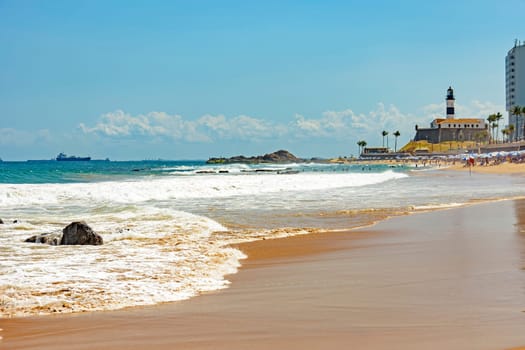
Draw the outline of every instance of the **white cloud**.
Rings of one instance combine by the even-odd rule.
[[[46,129],[42,129],[35,131],[12,129],[14,128],[0,128],[0,145],[7,146],[14,146],[18,147],[32,145],[44,142],[50,142],[52,138],[50,131]]]
[[[60,134],[56,131],[43,130],[23,130],[11,128],[0,128],[0,144],[4,155],[23,149],[41,150],[42,154],[46,152],[83,147],[86,151],[93,148],[93,142],[108,145],[125,145],[142,147],[146,137],[151,150],[158,145],[171,144],[174,140],[180,143],[192,143],[197,149],[198,143],[202,144],[201,150],[210,148],[204,144],[215,142],[218,147],[231,141],[240,141],[246,143],[257,143],[260,148],[293,146],[302,149],[303,155],[316,154],[327,154],[354,147],[358,140],[365,140],[371,146],[379,146],[383,143],[381,133],[384,129],[389,132],[390,147],[393,143],[393,133],[398,129],[402,135],[398,140],[398,148],[415,136],[414,126],[427,127],[434,118],[445,117],[445,102],[420,107],[414,114],[404,112],[395,106],[378,103],[374,109],[366,113],[358,113],[351,109],[329,110],[319,115],[309,116],[298,114],[290,116],[287,120],[277,121],[245,115],[232,116],[206,114],[196,119],[188,119],[180,115],[163,112],[150,112],[145,114],[133,115],[120,110],[104,114],[93,124],[81,123],[79,128],[83,135],[66,131]],[[463,105],[456,103],[456,113],[458,117],[478,117],[486,119],[488,115],[497,112],[505,113],[504,107],[490,102],[472,101]],[[187,147],[189,153],[193,152],[192,147]]]
[[[486,119],[491,114],[501,112],[499,113],[505,114],[505,105],[498,105],[491,102],[482,102],[477,100],[473,100],[470,105],[464,107],[464,111],[463,109],[459,109],[457,113],[461,117],[476,117]],[[460,108],[463,108],[463,106],[460,105]]]
[[[320,118],[312,118],[308,119],[301,115],[296,115],[292,125],[295,129],[295,136],[335,138],[340,140],[361,139],[378,139],[381,131],[386,130],[392,133],[397,130],[401,130],[401,134],[408,135],[410,130],[412,130],[417,121],[413,115],[401,113],[398,108],[392,105],[387,108],[380,102],[375,109],[366,114],[359,114],[350,109],[339,111],[330,111],[324,112]]]
[[[210,115],[205,115],[198,119],[198,124],[204,128],[208,132],[216,134],[217,138],[228,139],[237,138],[242,140],[253,139],[262,139],[275,136],[280,133],[280,129],[271,123],[264,120],[242,115],[232,118],[228,118],[223,115],[214,116]]]
[[[152,136],[163,136],[175,139],[205,142],[210,139],[197,131],[197,123],[192,121],[186,121],[179,115],[170,115],[164,112],[151,112],[146,115],[133,116],[120,110],[116,111],[102,115],[99,122],[93,127],[89,127],[82,123],[79,126],[82,131],[87,134],[92,133],[115,137],[143,135]]]
[[[295,130],[296,136],[322,137],[345,136],[354,129],[367,129],[368,125],[365,121],[366,119],[365,115],[355,113],[350,109],[340,111],[325,111],[319,119],[311,118],[309,119],[300,114],[296,114],[292,126]]]
[[[393,105],[386,106],[379,102],[375,109],[367,113],[356,113],[351,109],[326,111],[317,117],[307,117],[297,113],[288,123],[278,123],[245,115],[231,117],[207,114],[195,120],[188,120],[177,114],[173,115],[163,112],[151,112],[144,115],[133,116],[120,110],[102,115],[93,128],[80,123],[81,130],[88,135],[92,133],[113,137],[151,136],[191,142],[210,142],[224,140],[233,140],[256,141],[283,138],[301,140],[308,138],[328,138],[335,141],[345,141],[364,139],[375,145],[382,141],[381,131],[386,130],[392,135],[398,129],[402,136],[400,141],[407,141],[415,135],[415,124],[426,128],[434,118],[445,117],[445,103],[427,105],[420,108],[418,115],[403,112]],[[473,101],[466,105],[456,105],[456,113],[458,117],[477,117],[486,118],[489,114],[505,110],[502,106],[489,102]]]
[[[286,131],[282,125],[275,125],[270,122],[244,115],[228,118],[223,115],[204,115],[195,121],[185,120],[181,115],[171,115],[164,112],[151,112],[145,115],[134,116],[119,110],[101,116],[100,121],[93,127],[86,126],[83,122],[78,126],[86,134],[99,134],[114,137],[123,137],[140,135],[169,137],[173,139],[194,142],[208,142],[218,139],[240,139],[245,140],[270,138],[283,135]]]

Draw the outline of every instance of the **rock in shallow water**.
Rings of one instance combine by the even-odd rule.
[[[60,233],[43,233],[45,234],[36,235],[26,239],[25,242],[35,243],[39,243],[53,245],[60,245],[61,237],[62,239],[62,234]]]
[[[73,222],[64,228],[62,238],[60,244],[63,245],[102,245],[103,241],[102,237],[94,232],[85,222]]]
[[[102,245],[103,241],[102,237],[96,233],[84,222],[73,222],[62,230],[62,233],[46,233],[33,236],[25,240],[25,242],[46,244],[53,245]]]

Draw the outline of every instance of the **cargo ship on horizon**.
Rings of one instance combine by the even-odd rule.
[[[57,161],[90,161],[91,159],[91,157],[82,157],[72,156],[68,156],[64,153],[59,153],[59,154],[56,158]]]

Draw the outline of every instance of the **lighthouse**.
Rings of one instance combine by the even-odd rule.
[[[449,86],[446,97],[446,119],[454,119],[455,117],[455,110],[454,105],[455,97],[454,99],[453,89]]]

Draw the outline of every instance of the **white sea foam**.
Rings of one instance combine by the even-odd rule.
[[[466,203],[444,203],[440,204],[431,204],[415,206],[412,208],[416,211],[420,211],[435,210],[444,209],[455,208],[466,205],[464,204]]]
[[[226,242],[220,242],[214,239],[212,233],[226,230],[223,226],[207,218],[173,210],[136,207],[117,212],[89,216],[90,224],[105,240],[104,246],[49,246],[24,243],[23,239],[40,232],[61,230],[65,223],[39,222],[50,218],[33,218],[33,223],[23,222],[6,225],[0,233],[0,257],[2,274],[0,286],[0,317],[19,316],[43,313],[111,309],[186,299],[202,292],[223,288],[228,284],[223,275],[235,272],[243,255],[240,251],[223,246]]]
[[[255,168],[243,165],[210,167],[229,170],[228,174],[193,174],[194,168],[164,169],[160,176],[135,176],[132,180],[66,184],[0,184],[0,217],[7,223],[0,226],[0,316],[110,309],[185,299],[202,292],[224,288],[228,283],[224,275],[235,272],[243,255],[228,244],[307,233],[319,227],[326,228],[330,221],[330,213],[368,209],[409,207],[422,210],[440,207],[445,203],[463,203],[473,200],[521,194],[524,187],[519,177],[498,177],[485,182],[485,177],[411,175],[395,172],[302,172],[298,174],[250,173],[241,171]],[[84,220],[104,238],[105,245],[96,247],[52,246],[24,243],[24,239],[34,234],[59,231],[73,220]],[[336,227],[347,227],[343,216],[335,214]],[[172,171],[188,172],[191,176],[167,175]],[[283,168],[294,168],[292,163]]]
[[[239,250],[227,247],[231,243],[307,233],[307,230],[279,229],[257,231],[251,230],[228,232],[223,225],[207,217],[186,212],[183,207],[198,209],[202,206],[210,206],[206,213],[227,199],[237,209],[248,203],[256,210],[261,204],[254,199],[264,195],[269,195],[277,209],[288,206],[286,198],[302,198],[299,194],[313,191],[367,186],[407,176],[393,172],[365,174],[349,174],[303,173],[291,175],[241,173],[243,166],[238,166],[239,174],[144,177],[134,181],[62,184],[0,184],[0,208],[8,224],[0,225],[0,316],[8,317],[44,313],[112,309],[186,299],[202,292],[224,288],[228,283],[224,276],[235,272],[243,255]],[[52,246],[24,243],[25,239],[35,234],[57,232],[73,220],[84,220],[104,238],[105,245],[96,247]]]
[[[124,203],[129,204],[150,201],[158,201],[174,199],[211,198],[229,197],[242,195],[247,196],[255,196],[268,193],[277,193],[285,191],[305,191],[364,186],[406,177],[406,174],[387,171],[386,172],[365,174],[359,173],[337,173],[333,174],[319,173],[305,173],[289,175],[281,174],[265,174],[227,175],[221,176],[207,175],[186,177],[180,176],[153,178],[147,178],[136,181],[87,183],[63,184],[23,184],[19,185],[5,184],[0,184],[0,207],[73,204],[80,202],[113,203]]]

